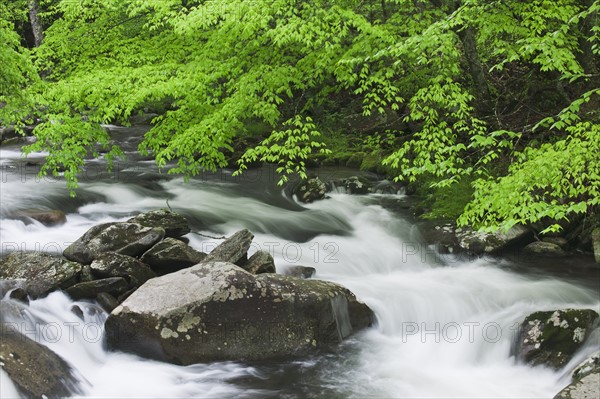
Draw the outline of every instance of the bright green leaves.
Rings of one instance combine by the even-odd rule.
[[[508,175],[497,179],[481,179],[475,185],[474,200],[467,206],[459,221],[463,225],[467,224],[479,226],[506,227],[516,224],[528,224],[543,220],[564,220],[575,214],[585,213],[588,209],[598,205],[600,194],[600,162],[597,155],[600,151],[600,141],[594,138],[600,136],[600,125],[580,124],[573,127],[579,134],[553,144],[546,144],[539,148],[531,148],[522,153],[520,160],[511,166]]]
[[[396,178],[413,182],[426,175],[438,186],[475,180],[475,198],[461,218],[461,223],[508,226],[547,218],[556,220],[597,207],[597,167],[598,139],[597,88],[592,84],[600,46],[597,19],[600,1],[491,1],[474,0],[429,2],[402,0],[380,2],[344,1],[140,0],[65,0],[46,5],[51,14],[43,44],[31,54],[19,47],[19,38],[12,31],[11,22],[24,20],[26,12],[2,20],[6,6],[0,5],[0,37],[7,45],[0,47],[0,122],[23,124],[26,118],[40,118],[43,122],[35,131],[38,140],[28,151],[48,150],[49,156],[43,172],[64,174],[70,189],[75,188],[86,157],[96,156],[109,139],[98,123],[127,123],[131,115],[158,104],[159,113],[139,149],[154,156],[159,167],[187,177],[224,166],[237,136],[252,133],[249,127],[256,124],[273,129],[272,134],[241,157],[238,174],[254,161],[276,163],[284,183],[293,172],[305,178],[307,156],[325,151],[318,131],[347,139],[347,127],[362,129],[365,149],[390,154],[383,162],[395,170]],[[346,126],[349,115],[361,122]],[[119,155],[118,150],[107,148],[109,157]],[[395,133],[384,138],[378,129]]]
[[[177,110],[168,112],[157,119],[157,124],[147,133],[144,142],[139,146],[143,153],[151,152],[155,157],[157,163],[160,168],[170,167],[169,173],[181,173],[187,177],[196,175],[206,170],[214,171],[219,167],[224,167],[227,163],[223,151],[231,149],[230,143],[234,132],[240,129],[241,125],[237,120],[230,118],[226,119],[225,112],[216,112],[208,113],[213,109],[206,105],[193,104],[198,113],[190,111],[189,106],[181,106]],[[176,166],[170,165],[170,161],[176,161]]]
[[[467,148],[464,143],[468,142],[469,136],[482,137],[486,134],[486,125],[480,120],[473,116],[473,109],[470,104],[473,97],[458,84],[449,79],[443,82],[435,83],[418,91],[411,99],[409,104],[411,113],[406,119],[420,124],[421,128],[398,150],[383,161],[383,165],[388,165],[400,171],[397,180],[405,179],[415,182],[419,175],[430,174],[439,177],[447,184],[457,180],[462,175],[471,171],[465,157]]]
[[[545,118],[535,125],[533,129],[534,131],[542,128],[548,128],[551,130],[565,130],[576,123],[581,121],[580,112],[583,106],[588,103],[595,97],[596,102],[600,96],[600,88],[594,89],[584,93],[565,108],[555,117],[549,117]],[[600,111],[596,109],[594,117],[595,115],[596,120],[600,119]]]
[[[487,44],[491,50],[489,58],[493,64],[491,70],[501,70],[508,64],[517,62],[530,63],[536,66],[542,72],[557,72],[565,76],[579,76],[584,72],[577,60],[579,50],[577,21],[582,8],[579,1],[571,0],[558,2],[546,0],[523,2],[518,1],[494,2],[488,5],[471,2],[466,8],[467,19],[478,27],[482,42]]]
[[[489,175],[486,168],[494,161],[502,157],[505,158],[511,154],[517,141],[522,137],[521,133],[504,130],[499,130],[488,133],[482,134],[475,132],[470,138],[469,148],[477,151],[479,157],[474,166],[474,172],[479,175]]]
[[[45,162],[40,171],[41,175],[50,174],[56,176],[63,175],[72,196],[74,196],[77,185],[77,177],[83,170],[86,158],[92,157],[96,158],[100,156],[100,151],[105,152],[104,157],[108,162],[110,168],[115,157],[122,156],[121,150],[117,147],[109,145],[109,137],[106,131],[96,123],[87,122],[78,117],[67,117],[63,114],[57,115],[46,114],[48,121],[40,125],[36,129],[37,142],[22,148],[25,154],[52,148]]]
[[[542,220],[556,221],[567,220],[576,214],[583,214],[593,209],[597,209],[600,203],[600,127],[598,123],[580,121],[580,116],[573,117],[583,103],[592,101],[591,97],[596,96],[594,100],[598,101],[600,91],[594,90],[585,94],[560,113],[557,118],[549,118],[537,127],[553,123],[550,129],[564,133],[565,138],[537,147],[528,147],[514,154],[515,160],[510,166],[507,175],[497,178],[480,179],[474,183],[475,190],[473,202],[469,203],[458,222],[463,225],[470,225],[508,228],[516,224],[529,224]],[[553,224],[543,232],[557,231],[559,225]]]
[[[38,84],[39,80],[26,50],[22,48],[19,42],[19,36],[12,30],[12,24],[5,18],[9,17],[8,13],[8,9],[3,3],[0,7],[0,125],[5,120],[15,121],[18,127],[23,121],[22,119],[28,116],[27,111],[31,107],[34,100],[32,96],[25,92],[27,85]]]
[[[332,152],[326,149],[324,143],[318,141],[320,134],[317,130],[310,117],[304,118],[297,116],[287,121],[282,125],[290,127],[287,130],[273,131],[270,136],[262,141],[259,145],[252,149],[248,149],[238,161],[239,168],[234,174],[234,176],[239,174],[246,170],[249,163],[258,161],[277,164],[277,172],[282,176],[277,184],[281,185],[288,181],[290,175],[296,173],[303,179],[307,179],[306,166],[305,160],[312,154],[316,152],[326,154]]]

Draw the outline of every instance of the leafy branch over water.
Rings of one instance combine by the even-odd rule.
[[[99,123],[125,123],[139,112],[158,111],[151,128],[140,145],[140,151],[154,156],[159,167],[188,176],[226,166],[238,140],[248,138],[255,144],[241,155],[238,165],[240,173],[253,161],[276,163],[284,184],[290,174],[306,175],[306,160],[316,156],[333,157],[356,149],[340,142],[377,142],[369,138],[385,136],[385,147],[371,149],[392,177],[407,182],[430,182],[436,190],[471,180],[474,193],[459,219],[459,223],[495,228],[546,220],[559,221],[574,215],[597,213],[599,193],[599,106],[600,56],[598,18],[600,2],[588,0],[482,1],[478,0],[388,1],[201,0],[44,0],[37,2],[11,0],[0,5],[1,70],[0,81],[0,124],[20,126],[39,118],[41,122],[34,131],[37,142],[25,148],[26,152],[46,150],[50,152],[42,173],[63,174],[72,193],[87,156],[103,154],[109,161],[122,154]],[[43,37],[40,47],[33,41],[27,7],[32,3],[39,5]]]

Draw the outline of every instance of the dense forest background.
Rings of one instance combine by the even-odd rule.
[[[24,151],[50,151],[41,173],[64,174],[69,188],[74,191],[86,157],[102,155],[112,161],[122,153],[100,124],[128,122],[139,113],[157,113],[139,149],[154,156],[158,165],[188,176],[228,165],[233,153],[240,171],[258,161],[277,163],[284,179],[293,172],[305,176],[307,162],[347,162],[360,153],[359,165],[412,185],[430,198],[430,216],[457,218],[460,224],[494,228],[541,222],[546,232],[561,230],[565,221],[583,217],[595,220],[600,202],[600,1],[576,0],[449,0],[426,1],[394,0],[363,1],[229,0],[7,0],[0,5],[0,125],[22,128],[35,122],[36,141]]]

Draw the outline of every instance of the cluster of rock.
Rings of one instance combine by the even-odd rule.
[[[26,142],[25,136],[30,136],[33,132],[36,126],[37,125],[27,125],[22,127],[22,133],[17,131],[14,126],[0,126],[0,145],[11,145],[22,144]]]
[[[268,252],[258,251],[248,258],[248,252],[254,236],[249,230],[238,231],[207,254],[191,248],[182,236],[191,231],[184,217],[163,209],[138,215],[126,222],[108,223],[94,226],[64,251],[62,256],[52,254],[12,252],[0,260],[0,275],[9,298],[27,302],[28,298],[39,298],[55,290],[63,290],[75,300],[95,300],[110,313],[105,325],[108,348],[132,352],[148,358],[158,359],[184,365],[217,360],[255,360],[308,355],[334,346],[353,333],[372,324],[374,320],[374,313],[347,289],[333,282],[308,279],[314,272],[313,268],[299,267],[291,269],[289,275],[277,274],[273,258]],[[20,377],[17,367],[6,371],[23,392],[35,392]],[[2,358],[24,350],[11,344],[11,338],[3,336]],[[47,361],[47,366],[70,375],[67,367],[59,367],[61,358]],[[50,384],[46,384],[45,396],[65,396]],[[38,350],[33,340],[27,347],[31,350]]]
[[[571,255],[573,249],[572,244],[567,238],[560,236],[544,236],[538,237],[539,231],[531,226],[516,225],[507,231],[483,232],[466,227],[460,228],[451,223],[439,224],[425,222],[420,225],[423,238],[427,243],[435,246],[440,253],[465,253],[471,255],[496,255],[505,254],[510,251],[534,258],[544,257],[549,258],[563,258]],[[600,264],[600,228],[597,228],[592,235],[593,250],[596,258],[596,262]]]
[[[397,184],[387,181],[376,182],[368,179],[362,176],[352,176],[345,178],[333,179],[324,181],[316,175],[302,181],[294,187],[293,193],[300,202],[309,203],[326,198],[326,193],[331,192],[343,192],[348,194],[361,195],[372,193],[395,194],[401,191],[401,187]]]
[[[64,251],[62,256],[54,254],[33,252],[11,252],[0,261],[0,278],[18,282],[20,289],[32,298],[42,297],[57,289],[65,290],[73,299],[97,299],[109,312],[132,292],[148,280],[163,274],[196,264],[207,255],[193,249],[177,238],[189,233],[190,229],[184,217],[167,210],[159,210],[139,215],[126,222],[100,224],[93,227]]]
[[[440,225],[428,223],[422,223],[421,228],[423,238],[427,243],[436,245],[440,253],[459,253],[463,252],[474,255],[493,254],[498,254],[510,248],[517,246],[523,246],[534,239],[533,232],[529,229],[523,226],[515,226],[506,232],[499,231],[490,233],[477,231],[469,228],[459,228],[454,225],[449,223]]]
[[[543,366],[558,370],[566,366],[584,345],[594,330],[598,328],[600,317],[596,311],[589,309],[563,309],[559,310],[536,312],[526,317],[520,327],[513,353],[519,361],[535,366]],[[600,352],[595,352],[571,372],[571,384],[555,396],[555,399],[592,399],[600,396]]]

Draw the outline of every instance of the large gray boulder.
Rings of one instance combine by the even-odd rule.
[[[141,255],[159,241],[165,236],[165,230],[159,227],[144,227],[141,225],[133,223],[106,223],[92,227],[81,237],[64,250],[63,254],[67,259],[84,264],[89,264],[100,255],[106,252],[114,252],[135,257]]]
[[[516,347],[516,355],[520,360],[533,365],[543,365],[556,369],[560,369],[568,363],[574,354],[583,344],[593,329],[597,325],[599,318],[598,313],[590,309],[567,309],[563,310],[536,312],[528,316],[524,321],[521,326]]]
[[[589,374],[582,378],[570,384],[555,396],[554,399],[598,399],[600,396],[600,371],[596,371],[596,372]]]
[[[572,382],[554,397],[554,399],[595,399],[600,398],[600,351],[596,351],[577,366],[575,368],[572,373]]]
[[[147,265],[141,261],[135,258],[117,253],[112,252],[108,252],[98,256],[89,266],[94,277],[99,278],[122,277],[126,279],[129,283],[129,288],[137,288],[150,279],[156,277],[156,273]]]
[[[181,241],[173,238],[168,237],[156,244],[141,256],[140,260],[151,267],[157,274],[162,275],[183,269],[199,263],[206,258],[207,254],[197,251]]]
[[[0,279],[20,280],[22,288],[32,297],[35,298],[43,296],[54,290],[66,288],[76,283],[82,268],[80,264],[68,260],[60,256],[46,253],[28,252],[14,252],[9,254],[0,260]]]
[[[255,360],[314,354],[318,350],[332,347],[354,332],[373,323],[373,313],[366,305],[358,301],[349,290],[335,283],[315,280],[305,280],[274,274],[252,275],[234,264],[223,262],[209,262],[150,280],[136,291],[111,313],[105,325],[108,347],[136,353],[142,356],[185,365],[201,362],[225,360]]]
[[[248,249],[249,249],[254,236],[248,229],[244,229],[237,232],[213,249],[203,261],[206,262],[219,261],[237,264],[242,262],[246,262]]]
[[[128,220],[128,222],[138,224],[147,227],[156,227],[164,229],[166,237],[173,237],[175,238],[180,237],[190,232],[191,230],[187,221],[184,217],[168,209],[160,209],[140,214]]]
[[[491,233],[477,231],[467,228],[456,228],[456,236],[460,247],[469,253],[478,255],[483,254],[497,254],[518,243],[525,243],[532,240],[532,232],[525,226],[518,225],[513,227],[506,232],[499,231]]]
[[[22,310],[18,304],[0,300],[0,321],[3,325],[0,329],[0,364],[21,394],[29,398],[60,398],[82,393],[69,365],[62,359],[48,348],[23,335],[19,331],[23,324],[17,322],[21,317]]]

